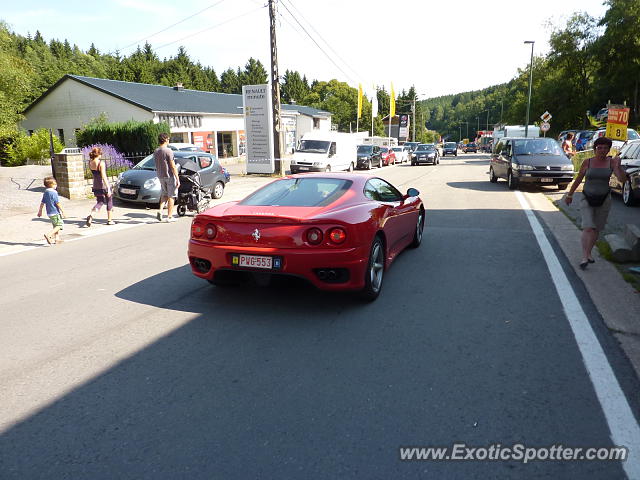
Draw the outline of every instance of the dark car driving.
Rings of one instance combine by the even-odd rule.
[[[437,149],[434,144],[419,144],[415,151],[412,154],[411,161],[411,165],[418,165],[421,163],[430,163],[434,165],[439,164],[439,155]]]
[[[457,144],[454,142],[445,142],[443,146],[443,151],[442,156],[446,156],[447,154],[451,154],[455,156],[457,156]]]
[[[127,202],[151,204],[158,204],[160,200],[160,184],[156,172],[153,154],[146,157],[131,169],[120,174],[116,182],[114,193],[115,198]],[[174,151],[174,160],[178,169],[182,163],[191,161],[197,165],[202,185],[215,199],[221,198],[226,184],[229,180],[225,173],[216,156],[204,152]]]
[[[357,148],[357,161],[356,168],[361,169],[370,169],[374,166],[381,167],[382,165],[382,159],[380,147],[376,145],[359,145]]]
[[[494,150],[490,163],[489,176],[490,182],[495,183],[500,178],[506,179],[509,189],[516,189],[520,183],[533,183],[543,185],[556,185],[561,190],[566,188],[573,179],[574,171],[572,162],[564,153],[558,142],[551,138],[514,138],[501,138]]]
[[[463,152],[465,153],[474,152],[472,153],[477,153],[478,151],[477,143],[471,142],[466,144],[463,147]]]

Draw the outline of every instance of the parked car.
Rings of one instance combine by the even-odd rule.
[[[445,142],[443,146],[442,152],[442,156],[446,156],[447,154],[451,154],[455,156],[457,156],[457,146],[456,142]]]
[[[626,206],[632,206],[640,203],[640,140],[632,140],[625,143],[619,154],[621,161],[621,165],[629,177],[627,181],[621,183],[613,173],[610,179],[610,186],[613,191],[621,194],[623,202]]]
[[[576,151],[581,151],[585,150],[586,143],[591,139],[595,132],[594,130],[584,130],[577,133],[574,139],[575,140],[574,144]]]
[[[418,247],[422,240],[425,217],[425,208],[416,189],[410,187],[404,195],[384,179],[366,175],[343,173],[312,173],[285,177],[269,183],[242,200],[218,205],[197,215],[192,224],[188,250],[188,256],[193,274],[217,285],[235,282],[258,273],[262,276],[292,276],[305,279],[320,290],[359,290],[364,300],[375,300],[381,291],[384,275],[394,258],[407,247]]]
[[[203,151],[201,148],[196,146],[196,145],[188,143],[169,143],[168,146],[171,150],[176,151]]]
[[[396,162],[396,157],[394,152],[392,148],[383,146],[380,149],[382,161],[384,166],[386,166],[397,163]]]
[[[490,182],[495,183],[500,178],[506,179],[510,190],[516,189],[519,184],[532,183],[543,185],[556,185],[559,190],[565,189],[573,179],[574,169],[572,162],[564,153],[559,143],[552,138],[530,138],[508,137],[500,139],[494,150],[490,163],[489,176]]]
[[[421,163],[430,163],[436,166],[439,162],[439,154],[434,144],[419,144],[415,151],[412,154],[411,161],[411,165],[418,165]]]
[[[380,147],[376,145],[357,145],[357,162],[356,167],[359,169],[366,169],[370,170],[374,165],[377,167],[382,167],[382,161]]]
[[[154,156],[149,155],[131,169],[120,174],[116,182],[114,190],[114,197],[125,202],[152,204],[158,204],[160,200],[160,184],[156,174]],[[192,161],[200,168],[199,172],[202,185],[215,199],[221,198],[225,187],[230,178],[225,175],[223,169],[218,160],[214,155],[204,152],[174,151],[174,160],[178,169],[180,164]]]
[[[477,143],[472,142],[465,144],[463,147],[463,151],[464,153],[468,153],[473,152],[471,153],[476,153],[478,152],[478,148],[476,144]]]
[[[392,147],[392,149],[396,157],[396,162],[401,163],[408,161],[408,148],[401,146],[397,147]]]
[[[597,138],[604,137],[606,133],[606,128],[601,128],[594,132],[593,136],[588,140],[585,146],[585,150],[589,150],[593,149],[593,144]],[[627,130],[627,141],[640,139],[640,135],[633,129],[629,128]],[[621,149],[625,142],[617,140],[613,140],[612,148]]]

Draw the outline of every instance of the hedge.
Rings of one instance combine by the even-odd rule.
[[[170,128],[168,124],[164,122],[158,123],[151,121],[144,122],[132,120],[125,122],[115,122],[111,123],[103,122],[96,122],[88,125],[76,134],[77,144],[79,147],[83,147],[94,144],[108,144],[113,146],[121,152],[151,152],[157,148],[158,144],[158,136],[162,133],[170,134]]]

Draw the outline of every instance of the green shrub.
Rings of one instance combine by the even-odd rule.
[[[25,165],[28,160],[39,163],[44,162],[50,159],[50,135],[48,130],[44,129],[37,129],[31,136],[27,135],[25,131],[20,131],[15,138],[15,142],[7,147],[7,166],[14,166]],[[65,147],[55,135],[53,136],[54,152],[59,152]]]
[[[158,137],[160,133],[170,133],[170,129],[168,123],[154,123],[151,121],[144,122],[132,120],[125,122],[118,122],[108,123],[103,116],[90,123],[76,134],[77,146],[82,147],[93,144],[110,144],[120,151],[129,154],[135,152],[152,152],[158,145]]]

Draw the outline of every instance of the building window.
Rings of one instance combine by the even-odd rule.
[[[315,129],[319,129],[320,127],[320,119],[316,118],[314,118],[313,121],[313,128]]]
[[[65,142],[64,137],[64,130],[62,129],[58,129],[58,135],[60,142],[64,145]]]

